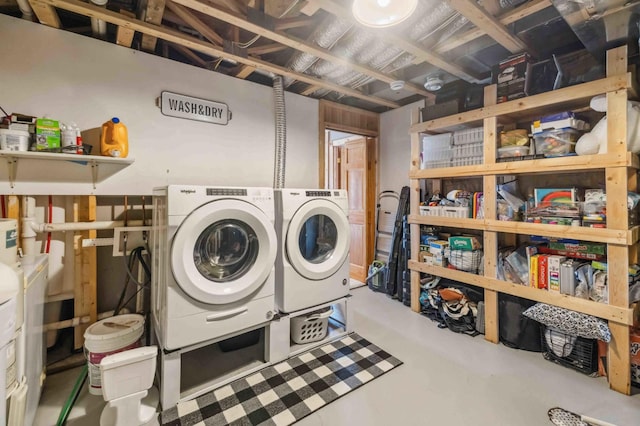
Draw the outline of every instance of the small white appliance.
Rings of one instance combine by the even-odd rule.
[[[274,285],[274,265],[277,248],[277,239],[274,227],[274,197],[272,188],[242,188],[172,185],[154,190],[154,222],[152,234],[152,315],[158,339],[164,349],[173,350],[215,339],[269,322],[275,314]]]
[[[276,189],[276,229],[279,237],[278,254],[276,262],[276,301],[278,309],[283,312],[289,313],[308,308],[344,297],[349,294],[349,265],[350,229],[348,218],[348,202],[346,190],[298,189]]]
[[[157,352],[157,346],[146,346],[109,355],[102,359],[99,366],[100,370],[103,397],[107,403],[101,414],[100,421],[100,426],[158,426],[158,420],[157,409],[159,400],[157,388],[152,388],[155,373]]]

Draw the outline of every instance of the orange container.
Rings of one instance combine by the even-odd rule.
[[[120,122],[119,118],[115,117],[102,125],[101,140],[101,155],[113,157],[126,158],[128,154],[128,132],[126,126]]]

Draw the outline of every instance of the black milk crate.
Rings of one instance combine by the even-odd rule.
[[[543,355],[545,359],[594,377],[598,376],[598,348],[596,339],[588,339],[576,336],[572,336],[555,329],[543,327],[543,332],[541,332]]]

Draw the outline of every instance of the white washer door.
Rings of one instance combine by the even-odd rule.
[[[266,215],[254,205],[240,200],[225,199],[211,202],[200,207],[187,216],[176,232],[171,247],[171,267],[177,283],[186,294],[199,301],[210,304],[226,304],[238,301],[251,294],[262,285],[273,268],[276,255],[277,239],[273,225]]]
[[[289,261],[297,272],[308,279],[315,280],[325,279],[335,273],[344,263],[349,253],[350,237],[350,231],[348,219],[344,212],[335,203],[322,199],[314,199],[302,205],[293,216],[288,227],[286,239],[286,248]]]

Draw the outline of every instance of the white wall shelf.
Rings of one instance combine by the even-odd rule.
[[[96,184],[101,182],[135,162],[133,158],[117,158],[89,155],[84,155],[22,151],[14,151],[0,150],[0,180],[8,181],[12,189],[16,182],[43,182],[50,183],[54,182],[75,183],[91,182],[95,190]]]

